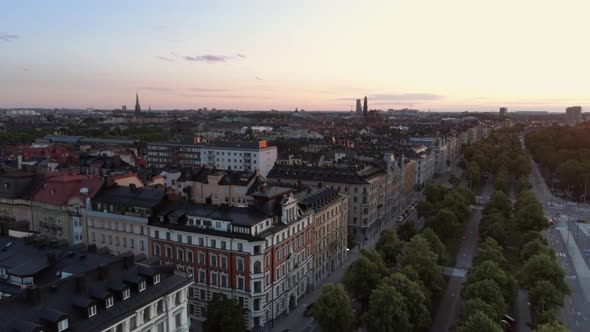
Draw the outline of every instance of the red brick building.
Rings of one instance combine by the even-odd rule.
[[[302,211],[290,188],[275,188],[252,194],[255,201],[254,206],[246,208],[199,205],[181,201],[170,202],[162,211],[158,219],[150,221],[150,249],[152,255],[161,257],[162,262],[173,263],[177,269],[193,275],[195,282],[189,292],[189,315],[196,320],[205,320],[207,302],[216,294],[222,294],[236,300],[246,312],[247,329],[260,330],[282,314],[288,313],[309,290],[313,283],[313,211]]]

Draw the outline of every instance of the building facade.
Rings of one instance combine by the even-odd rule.
[[[266,141],[252,142],[225,142],[213,144],[187,144],[169,143],[161,142],[148,144],[148,153],[147,157],[150,166],[159,168],[163,168],[169,165],[178,165],[181,167],[191,167],[208,166],[206,167],[225,170],[248,171],[258,170],[261,175],[266,176],[273,166],[277,159],[277,148],[274,146],[268,146]]]

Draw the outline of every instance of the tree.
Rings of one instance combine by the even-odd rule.
[[[458,332],[471,332],[475,331],[480,332],[502,332],[500,325],[497,320],[493,319],[482,312],[476,310],[476,312],[467,317],[461,323],[456,330]]]
[[[410,331],[410,316],[403,297],[393,286],[386,284],[381,284],[370,296],[368,311],[362,316],[369,332],[396,331]]]
[[[366,304],[371,293],[378,285],[382,279],[387,275],[388,271],[379,254],[378,254],[372,250],[367,250],[363,249],[359,258],[350,265],[345,274],[344,279],[344,285],[354,298],[358,299],[362,304]]]
[[[493,280],[487,279],[467,284],[462,291],[462,297],[466,300],[479,298],[489,304],[494,308],[495,315],[491,318],[498,319],[505,312],[506,304],[500,286]]]
[[[401,241],[408,241],[414,236],[418,233],[415,227],[415,223],[412,221],[408,220],[399,227],[397,232],[398,236]]]
[[[548,224],[543,212],[541,205],[532,203],[524,206],[520,208],[517,212],[515,216],[515,220],[522,231],[533,230],[540,231],[546,228]]]
[[[503,250],[496,241],[492,238],[486,238],[479,246],[473,261],[472,265],[478,265],[485,261],[489,261],[488,260],[496,262],[502,269],[507,270],[507,262],[503,254]]]
[[[479,298],[469,299],[465,301],[464,306],[462,312],[462,319],[464,320],[479,311],[483,313],[489,317],[494,317],[496,313],[495,312],[494,308],[483,300]]]
[[[439,294],[442,290],[444,283],[441,266],[437,264],[437,256],[430,248],[428,241],[422,235],[415,235],[410,241],[403,250],[402,253],[398,259],[399,264],[403,267],[409,266],[417,272],[419,279],[423,284],[425,289],[430,293],[426,295],[430,298],[430,295]]]
[[[445,208],[439,210],[437,214],[429,221],[429,225],[440,238],[446,240],[451,238],[455,238],[459,237],[462,229],[460,224],[457,218],[454,213],[450,210]]]
[[[501,167],[496,174],[494,186],[497,190],[500,190],[504,192],[504,193],[508,193],[508,174],[505,168]]]
[[[403,297],[408,311],[410,326],[412,331],[419,331],[429,326],[431,322],[430,308],[430,301],[424,294],[421,285],[417,282],[410,280],[405,274],[399,273],[394,273],[382,280],[382,284],[387,284],[393,286]]]
[[[470,209],[464,197],[459,193],[455,191],[450,191],[445,197],[442,203],[443,207],[453,212],[457,218],[460,223],[466,222],[468,218],[470,213]]]
[[[320,295],[312,308],[312,312],[313,316],[317,321],[320,326],[322,331],[330,332],[331,331],[337,332],[350,330],[353,319],[353,314],[350,300],[341,284],[332,284],[328,283],[323,287]]]
[[[443,265],[446,263],[447,259],[446,247],[439,238],[434,232],[431,228],[427,227],[421,234],[428,242],[431,250],[437,255],[437,260],[438,264]]]
[[[428,201],[419,201],[416,206],[418,217],[429,217],[435,214],[436,213],[436,209],[433,204]]]
[[[472,191],[467,188],[463,187],[459,187],[455,189],[454,190],[454,191],[461,195],[463,198],[466,204],[471,205],[469,204],[473,204],[476,202],[475,197],[475,196]]]
[[[564,303],[563,293],[559,290],[550,282],[546,280],[539,280],[535,285],[529,292],[529,296],[531,304],[531,310],[536,317],[539,314],[544,311],[558,311]]]
[[[528,178],[529,177],[523,176],[522,176],[518,178],[517,183],[517,193],[519,193],[521,192],[529,189],[530,185]]]
[[[518,274],[518,280],[523,287],[527,289],[532,289],[538,281],[545,280],[551,283],[564,294],[569,294],[570,290],[564,280],[565,276],[564,272],[555,260],[555,258],[546,254],[538,254],[529,258],[523,266]]]
[[[476,161],[472,161],[467,164],[466,173],[466,178],[469,182],[472,187],[478,187],[481,183],[481,171],[479,166]]]
[[[203,324],[203,332],[241,332],[245,330],[246,324],[244,317],[244,312],[237,302],[234,300],[218,294],[213,297],[207,306],[207,318]]]
[[[493,280],[501,289],[503,298],[505,303],[512,303],[516,289],[516,282],[512,274],[500,268],[500,267],[495,261],[488,260],[472,267],[468,274],[466,283],[469,284],[484,280]]]
[[[443,199],[447,192],[447,190],[440,185],[438,184],[429,184],[424,188],[424,193],[426,197],[429,202],[436,205],[438,203],[442,202]]]
[[[508,237],[507,221],[503,214],[499,210],[494,209],[492,213],[483,216],[480,221],[480,234],[482,238],[491,237],[501,244],[505,243],[505,242]]]
[[[520,253],[520,258],[522,262],[526,262],[529,258],[537,254],[541,253],[549,255],[553,255],[554,251],[549,247],[543,239],[536,239],[527,243],[521,248]]]
[[[383,260],[387,266],[391,268],[395,267],[397,261],[397,257],[401,252],[402,246],[394,229],[386,229],[381,232],[378,240],[375,247],[376,251],[383,257]]]
[[[499,190],[494,192],[488,201],[482,212],[483,216],[491,213],[491,210],[495,209],[501,212],[507,219],[510,215],[512,208],[512,204],[505,193]]]
[[[538,325],[536,329],[533,330],[533,332],[569,332],[569,330],[565,327],[564,327],[562,323],[556,320],[552,321],[552,322],[540,325]]]

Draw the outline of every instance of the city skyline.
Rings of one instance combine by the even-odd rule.
[[[586,64],[590,50],[584,43],[584,16],[590,5],[582,1],[573,1],[561,6],[549,1],[499,1],[485,4],[456,0],[451,2],[369,1],[362,5],[349,1],[275,3],[270,1],[209,3],[162,3],[151,1],[84,3],[53,2],[41,5],[31,1],[5,4],[0,21],[0,107],[92,108],[109,109],[133,105],[133,93],[138,92],[145,109],[176,109],[207,108],[252,110],[293,109],[349,111],[358,98],[368,96],[370,109],[409,108],[437,111],[497,111],[500,106],[521,110],[563,111],[570,105],[589,106],[590,67]]]

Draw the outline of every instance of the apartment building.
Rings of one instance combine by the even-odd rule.
[[[174,272],[173,267],[157,266],[146,266],[135,264],[131,255],[103,265],[97,268],[55,281],[49,285],[28,287],[24,292],[0,301],[0,331],[100,331],[104,332],[175,331],[189,331],[190,322],[187,316],[187,296],[189,286],[193,283],[191,278]],[[78,260],[78,265],[84,265],[84,260]]]
[[[91,199],[100,189],[103,185],[103,180],[95,176],[73,175],[57,175],[46,178],[45,182],[41,188],[33,194],[31,206],[32,230],[42,235],[60,240],[66,240],[71,245],[82,243],[87,243],[87,227],[84,216],[86,208],[89,204]]]
[[[42,175],[30,170],[16,170],[0,173],[0,222],[28,221],[29,225],[32,221],[31,206],[31,197],[38,187],[42,185],[43,180]]]
[[[107,247],[112,255],[119,255],[124,253],[141,254],[149,255],[148,238],[148,220],[156,214],[158,208],[163,204],[166,193],[162,190],[147,188],[137,188],[132,185],[128,187],[113,187],[104,189],[92,199],[90,208],[86,210],[86,214],[88,229],[88,244],[93,244],[99,247]]]
[[[237,301],[244,310],[248,330],[260,330],[266,328],[279,316],[289,312],[310,289],[313,282],[313,217],[311,211],[302,211],[291,189],[274,188],[252,194],[255,200],[254,206],[241,208],[235,207],[217,207],[180,201],[171,202],[161,211],[159,220],[150,221],[150,247],[153,255],[161,257],[161,261],[174,264],[178,270],[193,274],[195,283],[189,291],[189,315],[196,320],[206,320],[206,304],[217,294],[222,294]]]
[[[210,168],[225,170],[248,171],[258,170],[261,175],[266,176],[273,166],[277,159],[277,148],[274,146],[268,146],[266,141],[250,142],[224,142],[205,144],[200,144],[195,141],[191,143],[170,143],[164,142],[148,143],[148,147],[147,158],[150,166],[159,168],[163,168],[169,165],[177,165],[181,167],[195,167],[206,166]]]
[[[315,188],[309,187],[303,189],[295,195],[303,211],[313,210],[314,239],[314,249],[313,253],[314,267],[314,284],[318,284],[322,280],[341,267],[347,256],[348,214],[348,196],[333,189],[329,188]]]
[[[348,218],[349,230],[355,237],[356,241],[365,241],[369,236],[377,233],[386,216],[385,203],[387,188],[387,175],[383,168],[372,164],[362,166],[345,168],[330,168],[277,165],[272,169],[268,176],[268,180],[280,183],[288,183],[294,185],[309,185],[319,187],[328,187],[348,195],[348,210],[349,214]]]

